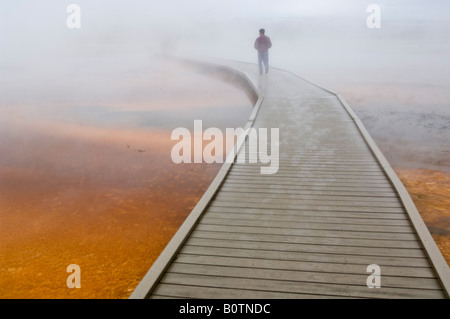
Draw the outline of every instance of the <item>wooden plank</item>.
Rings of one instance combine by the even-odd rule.
[[[197,225],[197,229],[202,230],[215,231],[236,232],[240,232],[258,234],[266,233],[270,234],[292,236],[306,236],[317,237],[340,238],[367,239],[384,239],[417,240],[416,235],[411,233],[400,233],[378,232],[343,231],[323,229],[303,229],[263,227],[235,226],[202,224]]]
[[[236,226],[259,227],[257,228],[265,227],[269,227],[283,229],[297,229],[320,230],[352,231],[359,232],[374,232],[381,233],[385,232],[390,233],[409,233],[414,234],[414,230],[411,225],[402,226],[390,225],[380,225],[353,224],[335,223],[313,222],[304,222],[278,221],[258,219],[242,219],[218,218],[206,216],[200,221],[204,225],[219,225]]]
[[[174,262],[186,264],[219,266],[234,267],[256,269],[287,270],[302,272],[318,272],[338,274],[363,274],[367,277],[367,265],[361,264],[337,263],[312,261],[281,260],[254,258],[245,258],[225,256],[186,254],[180,253]],[[436,275],[430,267],[405,267],[385,265],[381,265],[382,275],[390,277],[423,278],[429,279],[435,279]],[[433,285],[433,289],[439,289],[436,281]]]
[[[408,257],[376,256],[334,254],[316,253],[314,254],[302,252],[294,252],[262,250],[246,249],[219,247],[195,246],[184,246],[180,252],[183,254],[217,256],[256,259],[288,261],[297,261],[319,263],[357,264],[364,265],[377,264],[385,266],[396,266],[408,269],[408,267],[416,267],[429,268],[430,264],[427,258],[419,257]]]
[[[324,146],[320,146],[320,148],[314,147],[304,147],[298,151],[293,151],[292,148],[297,146],[297,144],[291,143],[287,144],[279,143],[271,145],[270,140],[264,140],[267,144],[267,149],[269,150],[276,145],[280,152],[279,155],[283,157],[286,161],[290,159],[300,159],[304,158],[311,159],[316,158],[324,160],[330,160],[343,161],[366,162],[376,165],[377,163],[367,150],[353,150],[349,149],[345,150],[339,149],[334,149]],[[248,153],[256,155],[261,151],[258,149],[253,149],[245,145],[246,148],[242,150],[238,156],[243,156]],[[316,141],[316,143],[320,143],[320,141]],[[266,129],[270,129],[267,126]]]
[[[355,192],[355,194],[359,192],[381,193],[383,194],[390,193],[396,195],[393,191],[392,186],[377,187],[373,187],[365,185],[333,185],[322,183],[323,184],[315,183],[304,183],[300,184],[292,183],[281,185],[282,184],[262,183],[258,181],[236,180],[234,181],[225,181],[222,187],[237,187],[254,188],[259,185],[262,189],[279,190],[293,191],[298,190],[319,190],[344,191]]]
[[[345,195],[332,195],[312,193],[296,193],[292,194],[284,192],[284,191],[277,193],[257,191],[250,189],[245,189],[238,191],[233,188],[221,188],[220,195],[226,197],[236,197],[240,196],[248,198],[275,198],[287,200],[295,199],[298,200],[313,200],[350,201],[358,201],[382,203],[382,202],[389,203],[395,203],[399,204],[401,203],[397,197],[393,196],[373,196],[349,194]]]
[[[361,178],[349,176],[347,177],[339,177],[329,176],[318,179],[311,176],[307,177],[287,176],[280,176],[274,175],[246,176],[239,176],[233,175],[228,177],[227,181],[231,182],[240,181],[248,182],[249,181],[255,181],[261,183],[279,184],[284,185],[298,184],[309,183],[313,185],[330,185],[351,186],[356,187],[360,186],[381,187],[388,187],[392,185],[386,180],[376,180],[368,178]]]
[[[301,166],[314,168],[315,166],[318,168],[341,168],[345,164],[355,164],[355,167],[347,167],[347,169],[360,169],[362,165],[368,165],[369,170],[379,168],[378,163],[373,158],[361,156],[355,158],[350,156],[338,155],[310,154],[306,153],[302,154],[292,154],[285,152],[278,145],[278,159],[281,165],[287,169],[294,169],[297,165]],[[250,168],[259,166],[264,164],[260,162],[251,162],[247,159],[250,159],[248,151],[241,151],[238,156],[236,163],[239,168]],[[255,156],[260,154],[257,152],[252,152],[251,155]],[[270,151],[270,146],[267,146],[268,150]]]
[[[338,265],[334,265],[335,268],[330,267],[331,272],[326,272],[321,269],[312,270],[296,269],[291,270],[287,269],[271,268],[261,268],[254,265],[250,267],[213,265],[198,264],[194,264],[182,262],[177,259],[166,272],[170,273],[215,276],[251,279],[264,279],[294,281],[301,283],[330,283],[346,285],[365,285],[368,275],[366,271],[367,267],[359,266],[358,272],[343,273]],[[441,291],[441,287],[434,277],[429,278],[402,276],[391,276],[386,274],[383,266],[382,279],[382,287],[401,288],[408,288],[437,290]],[[279,264],[280,268],[285,265]]]
[[[322,178],[345,179],[356,179],[374,181],[388,181],[385,175],[381,173],[377,172],[373,173],[365,172],[343,172],[340,170],[327,170],[319,171],[303,170],[302,171],[300,167],[297,172],[292,171],[290,172],[286,172],[279,169],[275,176],[278,178],[300,178],[304,179],[309,178]],[[229,177],[236,177],[257,176],[261,173],[256,170],[252,172],[242,171],[238,172],[236,171],[230,172]]]
[[[156,288],[152,296],[166,296],[182,298],[205,299],[205,295],[210,299],[300,299],[316,299],[333,298],[333,296],[314,295],[310,294],[289,293],[283,292],[261,291],[231,288],[213,287],[204,287],[192,285],[192,286],[172,284],[160,283]],[[336,296],[334,298],[345,299],[344,297]]]
[[[274,203],[238,202],[223,201],[215,200],[212,206],[215,207],[229,207],[252,208],[260,208],[283,209],[290,210],[294,209],[303,210],[315,210],[338,211],[350,212],[389,213],[401,213],[405,211],[401,208],[379,207],[371,207],[366,205],[365,207],[360,206],[340,205],[312,204],[304,204],[306,203],[298,204],[286,203],[282,204]]]
[[[285,238],[280,242],[305,243],[321,244],[325,242],[330,242],[334,245],[365,246],[377,247],[377,243],[388,241],[391,243],[382,247],[395,247],[396,244],[401,248],[405,248],[413,246],[415,248],[422,248],[422,246],[411,244],[417,242],[413,236],[403,233],[395,235],[391,233],[376,234],[382,238],[377,238],[374,234],[370,233],[362,236],[361,232],[344,232],[341,237],[337,237],[338,231],[329,231],[328,237],[326,231],[321,230],[273,228],[269,233],[265,232],[268,228],[221,225],[201,224],[195,232],[201,231],[206,232],[216,233],[214,237],[221,238],[225,232],[226,236],[238,238],[247,237],[262,237],[260,238],[272,237]],[[209,236],[203,235],[206,239]]]
[[[379,226],[406,226],[410,227],[410,222],[406,219],[393,220],[391,219],[380,219],[354,218],[336,217],[338,216],[330,217],[322,217],[315,215],[304,216],[292,215],[285,215],[280,219],[280,215],[261,212],[249,214],[250,213],[234,212],[220,212],[208,211],[208,218],[240,220],[255,220],[255,219],[263,221],[280,221],[296,223],[304,223],[308,224],[313,223],[338,224],[356,225]]]
[[[255,193],[259,192],[296,194],[318,194],[342,196],[356,196],[379,197],[389,197],[398,198],[391,188],[367,188],[345,187],[319,186],[299,185],[288,187],[290,186],[252,183],[229,183],[225,182],[222,186],[221,190],[226,191],[234,190],[239,191],[250,191]]]
[[[374,163],[372,158],[368,154],[367,152],[363,152],[359,153],[350,150],[346,151],[331,150],[327,152],[320,152],[316,151],[312,152],[307,152],[303,150],[302,152],[283,151],[282,149],[279,150],[283,153],[278,154],[286,159],[292,160],[293,159],[306,158],[304,157],[310,158],[319,157],[322,159],[334,159],[338,158],[340,160],[355,160],[360,161],[365,160],[369,162]],[[253,152],[249,151],[242,151],[237,158],[244,157],[244,154],[250,154],[257,155],[258,153],[257,151]],[[267,144],[267,147],[270,151],[271,146]]]
[[[233,186],[225,183],[221,188],[221,192],[230,192],[249,193],[272,194],[306,195],[321,196],[359,196],[373,199],[376,198],[381,198],[398,199],[397,195],[391,191],[363,191],[355,189],[353,190],[342,189],[338,190],[320,188],[298,187],[294,189],[289,188],[273,187],[273,185],[265,185],[265,187],[255,184],[250,184],[244,185],[240,184]]]
[[[357,195],[370,193],[372,197],[377,195],[386,196],[390,193],[396,195],[390,186],[380,187],[373,187],[354,185],[356,186],[348,185],[338,185],[311,183],[307,183],[286,185],[254,181],[237,180],[232,182],[226,180],[222,187],[226,188],[246,188],[254,190],[259,184],[261,190],[268,190],[268,193],[275,191],[283,191],[295,193],[297,191],[312,191],[316,192],[319,191],[330,192],[328,191],[337,192],[349,192]]]
[[[386,208],[394,208],[403,209],[402,205],[397,201],[369,201],[364,198],[360,198],[357,200],[351,200],[341,197],[337,199],[317,198],[306,196],[308,198],[302,198],[298,196],[267,196],[258,196],[258,194],[252,194],[252,196],[235,196],[234,194],[220,193],[215,196],[214,200],[218,202],[227,202],[229,201],[243,203],[251,203],[278,204],[285,205],[287,202],[290,205],[313,205],[320,203],[323,205],[328,205],[350,207],[376,207],[381,209]]]
[[[381,207],[402,207],[402,205],[398,198],[392,197],[380,197],[358,196],[341,196],[305,194],[289,194],[283,193],[279,194],[277,193],[273,194],[269,193],[265,194],[260,192],[253,192],[249,190],[241,192],[234,191],[232,190],[228,191],[221,189],[221,192],[215,196],[215,199],[234,200],[244,198],[247,200],[256,200],[258,201],[264,199],[271,200],[271,202],[282,201],[298,202],[321,201],[326,202],[330,201],[335,202],[351,203],[357,206],[360,202],[362,206],[371,205],[378,205]]]
[[[196,230],[191,234],[191,238],[208,239],[233,240],[253,241],[277,243],[306,244],[321,245],[359,247],[370,247],[403,248],[422,249],[421,245],[416,241],[389,240],[377,239],[355,239],[339,238],[339,239],[323,237],[313,237],[291,236],[268,234],[251,234],[235,232],[204,231]]]
[[[350,183],[358,185],[364,184],[364,185],[368,186],[372,184],[379,184],[391,186],[388,180],[383,175],[375,176],[364,176],[356,174],[341,174],[339,173],[335,174],[326,172],[322,174],[314,172],[284,173],[279,171],[272,175],[262,175],[258,170],[255,174],[247,173],[233,173],[229,175],[229,180],[248,180],[269,181],[273,182],[280,181],[284,182],[297,181],[303,182],[320,180],[322,183],[329,182],[335,182]],[[268,165],[260,167],[267,167]]]
[[[372,167],[356,166],[348,167],[348,164],[340,164],[328,165],[324,164],[320,165],[302,164],[304,165],[292,166],[284,166],[280,167],[278,173],[282,173],[311,172],[309,173],[319,172],[323,173],[328,172],[338,172],[344,174],[352,173],[372,175],[380,175],[386,177],[379,167],[374,166]],[[259,174],[259,169],[262,165],[242,165],[238,166],[236,165],[232,167],[231,173],[246,173]]]
[[[238,278],[219,276],[212,276],[188,274],[167,273],[161,280],[162,283],[166,283],[201,286],[206,287],[214,287],[238,289],[248,289],[260,291],[270,291],[286,293],[293,293],[291,292],[338,296],[372,298],[430,298],[443,298],[443,291],[423,289],[424,290],[385,287],[378,289],[369,289],[365,283],[361,285],[345,285],[329,283],[325,284],[319,283],[313,283],[289,281],[264,279]]]
[[[303,156],[297,155],[298,156],[283,154],[280,150],[279,159],[280,166],[288,168],[291,167],[295,167],[296,165],[309,164],[315,163],[318,164],[340,164],[347,163],[348,165],[355,164],[360,165],[366,163],[372,165],[376,164],[373,159],[369,158],[362,158],[360,157],[356,159],[352,157],[336,156],[330,155],[328,156],[324,155],[318,156],[308,155],[304,154]],[[256,165],[249,162],[247,154],[245,157],[243,152],[238,157],[236,163],[239,165]],[[257,164],[261,166],[261,163]]]
[[[236,240],[229,240],[225,241],[216,239],[212,239],[194,238],[190,237],[184,245],[189,246],[216,247],[244,249],[257,249],[267,251],[281,251],[292,252],[315,253],[331,254],[352,255],[375,256],[410,257],[427,258],[422,249],[414,249],[374,247],[362,247],[356,246],[352,247],[348,246],[332,246],[328,245],[289,243],[256,242],[252,241]]]
[[[322,144],[317,140],[315,140],[316,145],[306,146],[300,147],[299,143],[280,143],[272,144],[279,146],[280,150],[282,150],[284,155],[297,157],[298,156],[302,157],[306,155],[307,156],[323,157],[346,158],[358,160],[365,159],[373,162],[373,158],[368,151],[367,146],[363,144],[363,147],[353,148],[348,147],[346,148],[342,147],[335,148]],[[259,152],[259,148],[255,148],[246,144],[242,146],[244,147],[241,152],[249,152],[255,154]],[[263,141],[267,141],[267,148],[270,149],[271,144],[270,139],[266,139]],[[297,145],[299,146],[298,150],[293,149],[291,148],[295,145],[297,149]],[[271,125],[268,126],[264,125],[265,129],[269,129]],[[276,128],[277,126],[273,127]]]
[[[363,187],[378,188],[389,188],[392,186],[388,182],[382,181],[373,181],[367,180],[363,182],[359,179],[347,179],[329,178],[325,179],[303,178],[290,178],[264,177],[247,177],[243,178],[233,176],[227,179],[227,182],[239,184],[240,183],[259,183],[262,185],[281,185],[285,187],[300,185],[317,186],[326,186],[347,188],[352,187],[359,188],[357,187],[365,188]]]
[[[291,210],[263,208],[247,208],[225,207],[208,206],[208,212],[230,213],[249,214],[268,214],[282,218],[286,216],[311,216],[320,217],[343,218],[362,218],[367,219],[370,223],[370,219],[404,220],[409,221],[403,212],[399,213],[381,213],[359,212],[326,211],[326,210],[321,211],[309,210]]]
[[[298,177],[308,177],[312,176],[323,177],[348,177],[364,177],[365,179],[382,180],[388,180],[383,172],[375,169],[371,170],[353,169],[344,170],[338,167],[317,167],[317,168],[298,165],[297,169],[291,168],[280,163],[278,170],[275,175],[278,177],[287,177],[291,176]],[[230,176],[260,176],[260,168],[266,165],[261,165],[259,166],[247,167],[234,170],[230,173]]]
[[[312,171],[319,170],[339,170],[345,172],[380,172],[381,169],[376,162],[344,161],[343,160],[339,161],[325,161],[318,158],[309,158],[308,160],[298,162],[298,160],[295,164],[289,164],[288,159],[283,162],[280,161],[281,166],[279,171],[291,171],[308,170]],[[249,171],[256,170],[263,164],[259,163],[253,163],[245,162],[243,163],[235,163],[232,169],[234,171]],[[293,159],[291,158],[290,162],[293,162]]]
[[[344,198],[339,200],[318,199],[312,198],[314,199],[291,198],[272,196],[260,197],[256,195],[254,196],[238,197],[225,194],[219,194],[214,197],[215,205],[220,205],[223,203],[232,203],[236,205],[245,205],[245,207],[255,205],[254,207],[260,207],[256,205],[265,205],[269,208],[273,205],[279,205],[278,208],[301,207],[311,207],[320,203],[320,205],[326,207],[326,206],[338,208],[341,210],[344,208],[348,208],[353,210],[356,208],[367,209],[370,211],[379,211],[388,212],[393,210],[401,212],[403,208],[398,202],[376,201],[365,201],[362,197],[359,201],[345,200]]]

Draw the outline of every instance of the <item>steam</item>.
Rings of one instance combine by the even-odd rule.
[[[407,140],[425,147],[437,157],[447,154],[450,136],[446,122],[450,115],[449,100],[450,42],[449,1],[442,0],[425,3],[421,1],[377,1],[381,8],[381,29],[369,29],[366,25],[366,2],[357,0],[339,1],[299,1],[295,0],[269,1],[209,1],[205,0],[133,1],[79,0],[75,2],[81,7],[81,29],[68,29],[65,23],[69,1],[3,1],[0,10],[0,98],[0,105],[25,104],[32,106],[41,103],[52,103],[81,95],[86,102],[93,97],[121,92],[110,80],[134,75],[143,70],[148,74],[160,72],[163,58],[174,56],[205,56],[249,62],[256,62],[256,57],[252,45],[260,27],[264,27],[274,43],[270,53],[270,64],[292,71],[342,94],[364,121],[376,139]],[[387,137],[384,125],[396,126]],[[82,95],[82,88],[95,88],[94,92]],[[419,165],[427,166],[426,156]],[[421,131],[419,138],[412,132]],[[131,93],[123,99],[134,97]]]

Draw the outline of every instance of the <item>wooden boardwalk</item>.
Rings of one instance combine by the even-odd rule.
[[[227,61],[225,66],[206,66],[244,79],[259,99],[246,127],[265,128],[279,128],[279,168],[276,174],[260,175],[260,167],[268,164],[224,164],[218,175],[191,214],[133,293],[130,298],[448,298],[450,270],[403,186],[356,116],[340,96],[283,70],[272,69],[269,75],[259,76],[256,65]],[[377,264],[381,271],[381,288],[369,288],[367,266]],[[243,145],[238,156],[242,156],[247,144]]]

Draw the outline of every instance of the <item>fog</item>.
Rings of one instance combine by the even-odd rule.
[[[119,100],[130,98],[130,86],[121,88],[108,86],[105,79],[118,78],[141,73],[156,74],[164,69],[160,68],[161,57],[211,57],[256,63],[256,54],[252,46],[259,28],[264,27],[274,43],[270,53],[270,65],[291,71],[343,95],[379,142],[402,139],[412,149],[414,143],[420,143],[421,153],[433,150],[436,156],[422,159],[418,165],[438,167],[442,161],[437,157],[448,156],[450,109],[448,105],[450,98],[450,61],[450,4],[447,0],[423,1],[375,1],[380,7],[381,29],[368,29],[366,21],[369,15],[365,8],[372,2],[359,0],[335,1],[260,0],[232,1],[183,0],[153,1],[134,0],[128,1],[86,0],[73,1],[40,1],[3,1],[0,7],[0,96],[2,105],[36,104],[41,98],[61,102],[77,97],[87,103],[95,97],[108,95]],[[73,29],[67,28],[66,21],[70,14],[65,10],[71,2],[80,6],[80,28]],[[395,165],[404,163],[405,156],[398,160],[391,158]],[[176,70],[170,76],[176,84]]]
[[[2,2],[0,19],[2,48],[0,58],[2,67],[40,66],[51,70],[61,66],[54,63],[62,59],[65,67],[76,66],[80,63],[87,66],[90,61],[97,68],[104,66],[118,68],[113,57],[127,62],[126,67],[145,67],[152,63],[152,56],[159,54],[210,56],[254,62],[255,54],[252,45],[260,27],[265,27],[275,44],[271,54],[272,64],[290,69],[307,70],[350,67],[359,70],[387,67],[405,68],[414,66],[436,68],[443,60],[430,59],[430,54],[439,55],[448,53],[450,24],[449,19],[450,4],[446,1],[434,1],[425,3],[421,1],[378,1],[381,11],[381,29],[369,29],[366,24],[368,2],[360,0],[340,1],[305,1],[283,0],[275,2],[250,0],[244,1],[170,0],[165,2],[136,0],[126,1],[87,0],[71,1],[20,1]],[[81,10],[81,29],[69,29],[66,25],[66,9],[69,3],[77,3]]]

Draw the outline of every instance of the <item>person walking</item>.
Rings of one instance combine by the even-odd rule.
[[[258,52],[258,61],[259,71],[262,76],[263,73],[267,74],[269,69],[269,55],[268,50],[272,47],[272,43],[270,38],[269,37],[265,35],[265,29],[260,29],[259,32],[259,37],[255,40],[254,47]],[[263,69],[263,64],[265,69],[264,71]]]

